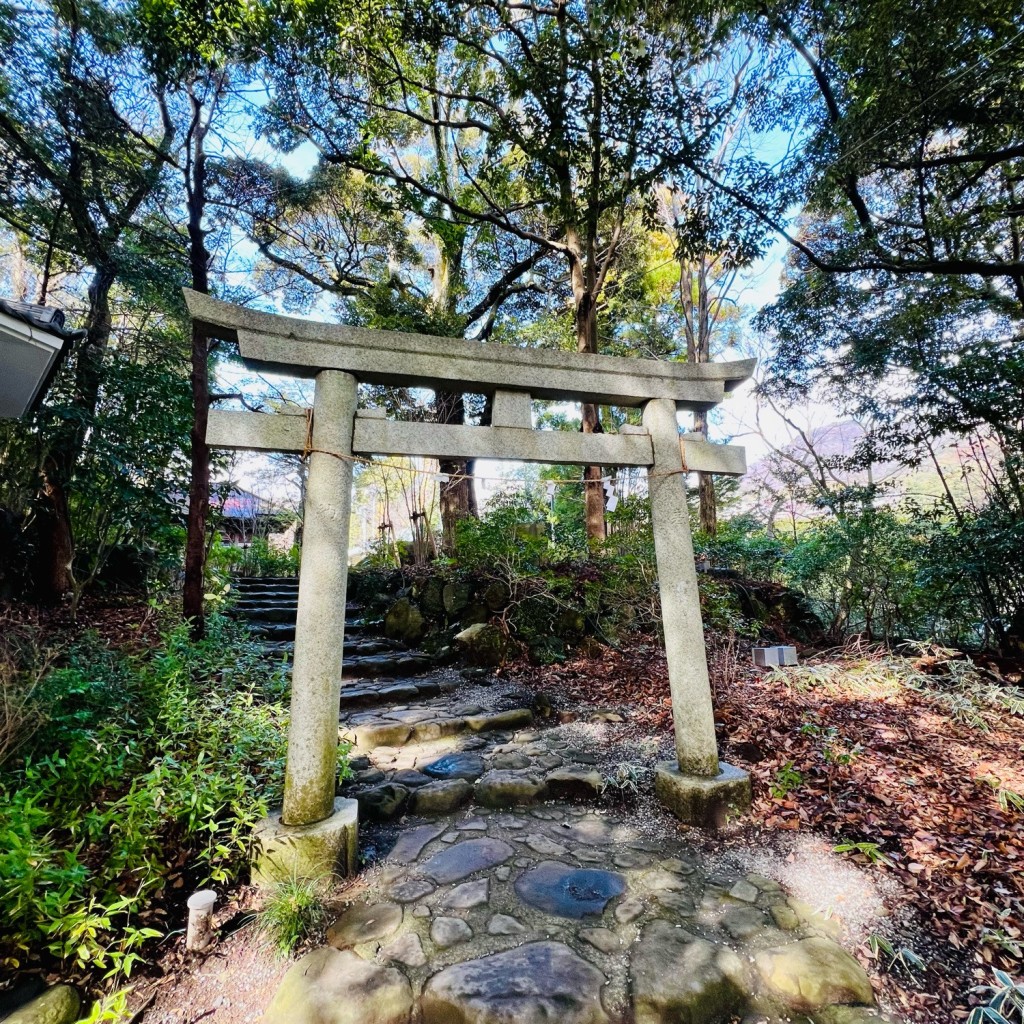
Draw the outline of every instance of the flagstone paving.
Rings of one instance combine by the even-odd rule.
[[[362,851],[369,858],[362,894],[328,929],[326,944],[292,966],[267,1010],[263,1024],[711,1024],[735,1020],[861,1024],[880,1019],[868,977],[857,961],[835,941],[835,925],[792,898],[777,881],[710,861],[675,823],[656,822],[605,802],[599,753],[562,729],[534,723],[528,694],[474,672],[469,680],[447,668],[409,677],[394,665],[373,673],[398,679],[357,679],[344,685],[338,728],[353,743],[352,774],[341,792],[360,801]],[[393,649],[373,657],[399,659],[407,653]]]

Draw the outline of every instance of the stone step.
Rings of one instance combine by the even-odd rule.
[[[252,604],[240,601],[230,609],[236,618],[252,618],[259,621],[261,617],[268,622],[294,622],[299,609],[295,601],[268,601]],[[383,624],[383,620],[371,620],[362,613],[365,609],[353,604],[345,609],[345,623],[368,622]]]
[[[231,614],[236,618],[250,620],[258,620],[266,622],[294,622],[297,614],[297,609],[295,605],[272,604],[262,605],[245,605],[238,603],[231,610]]]
[[[296,592],[298,590],[299,582],[297,577],[282,577],[280,578],[248,579],[236,579],[231,581],[231,586],[237,593],[262,593],[268,591]]]
[[[353,711],[433,698],[452,687],[454,683],[446,684],[439,680],[430,678],[398,679],[383,685],[363,680],[343,684],[341,692],[339,705],[341,712]]]
[[[358,750],[370,751],[378,747],[401,747],[408,744],[428,742],[465,733],[476,733],[520,728],[533,722],[532,711],[525,707],[499,712],[480,711],[472,714],[460,714],[457,709],[447,710],[443,708],[419,707],[391,713],[387,715],[355,715],[341,725],[340,735]]]
[[[280,641],[294,641],[296,626],[294,617],[290,620],[284,620],[264,617],[260,615],[251,617],[243,616],[240,620],[245,621],[254,635],[267,640]],[[346,622],[346,636],[363,636],[374,635],[376,624],[370,625],[365,620],[355,619]],[[400,641],[387,641],[397,645],[396,649],[402,646]]]
[[[550,800],[599,801],[604,791],[604,780],[592,752],[573,748],[563,741],[553,741],[551,746],[533,739],[540,735],[534,730],[513,734],[513,742],[494,743],[489,737],[495,734],[485,730],[456,732],[439,740],[412,735],[404,746],[378,747],[361,757],[358,747],[352,760],[355,773],[346,793],[360,803],[362,816],[379,821],[406,812],[422,816],[451,813],[469,805],[490,810],[523,807]],[[388,716],[393,724],[430,725],[419,717],[421,709],[410,707],[405,715],[399,713]],[[375,735],[391,741],[402,736],[379,729]],[[352,722],[373,717],[352,715]]]
[[[257,620],[248,620],[249,629],[255,637],[269,641],[294,641],[296,627],[294,622],[265,622]]]
[[[347,645],[343,665],[342,682],[354,683],[371,679],[403,676],[426,671],[434,666],[432,658],[425,652],[400,648],[379,651],[353,644]],[[268,656],[276,658],[286,656],[294,658],[294,643],[289,641],[268,641],[259,645]]]
[[[360,639],[376,639],[381,636],[381,632],[376,625],[368,626],[357,620],[355,623],[345,623],[345,641]],[[292,640],[284,640],[272,641],[268,640],[267,643],[286,643],[291,646],[293,642]],[[251,625],[248,621],[243,620],[247,625]],[[400,641],[395,641],[395,643],[400,643]]]

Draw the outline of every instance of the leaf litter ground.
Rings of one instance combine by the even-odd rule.
[[[1019,676],[942,651],[910,660],[879,649],[857,648],[807,658],[798,669],[762,670],[746,663],[750,653],[733,639],[710,636],[709,653],[722,759],[749,770],[755,783],[752,813],[713,844],[718,851],[765,849],[788,866],[790,890],[802,877],[819,893],[832,884],[838,900],[857,903],[858,877],[872,879],[884,900],[886,917],[856,930],[857,952],[888,1004],[903,1017],[923,1024],[965,1018],[982,997],[971,990],[991,982],[993,966],[1021,979],[1024,914],[1024,768],[1022,764],[1024,701]],[[657,642],[634,641],[620,649],[551,666],[513,666],[507,673],[542,694],[539,705],[567,721],[597,707],[620,712],[625,723],[600,727],[611,757],[621,759],[634,750],[671,752],[671,708],[663,650]],[[844,875],[839,864],[856,870]]]

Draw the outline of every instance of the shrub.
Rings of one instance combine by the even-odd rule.
[[[36,691],[48,725],[0,773],[0,915],[6,923],[0,953],[13,966],[25,952],[42,950],[78,965],[129,975],[146,941],[160,934],[152,906],[179,875],[193,885],[233,883],[246,875],[251,828],[281,798],[286,726],[285,683],[281,670],[269,665],[239,627],[218,615],[211,615],[205,640],[190,642],[185,625],[167,630],[158,648],[146,657],[109,651],[89,636],[72,651],[65,665],[48,673]]]

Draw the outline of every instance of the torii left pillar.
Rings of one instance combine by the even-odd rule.
[[[303,518],[303,535],[283,810],[266,818],[255,831],[260,850],[254,863],[253,876],[256,883],[354,873],[357,864],[358,808],[356,801],[336,797],[338,762],[338,714],[343,658],[352,480],[352,436],[357,404],[357,386],[354,376],[338,370],[322,370],[316,377],[308,473]]]

